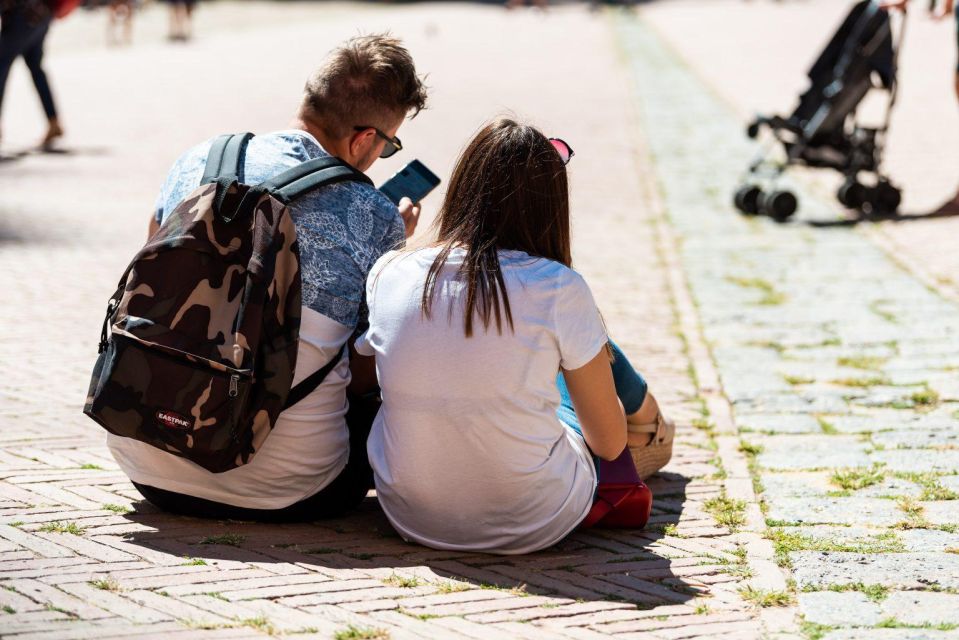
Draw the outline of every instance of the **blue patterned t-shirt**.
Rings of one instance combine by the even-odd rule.
[[[386,252],[402,246],[404,239],[404,225],[396,207],[384,194],[369,185],[355,182],[343,182],[327,186],[302,196],[291,204],[290,211],[296,228],[301,260],[302,302],[304,306],[346,326],[364,329],[367,323],[367,310],[364,297],[366,277],[373,264]],[[248,184],[257,184],[305,161],[329,155],[309,133],[301,130],[289,130],[255,136],[248,144],[240,180]],[[155,216],[161,224],[183,199],[199,186],[213,139],[191,148],[177,160],[170,171],[157,200]]]

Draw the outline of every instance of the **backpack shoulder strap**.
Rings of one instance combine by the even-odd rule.
[[[254,133],[246,132],[239,134],[226,134],[215,139],[209,152],[201,184],[208,184],[217,181],[223,177],[231,181],[238,181],[242,169],[247,143],[254,137]]]
[[[283,409],[287,409],[293,406],[303,399],[317,388],[340,361],[346,348],[346,344],[343,344],[335,356],[325,365],[320,369],[295,385],[290,391]]]
[[[286,204],[308,192],[320,187],[338,182],[349,181],[361,182],[372,186],[372,182],[369,177],[340,159],[330,156],[326,156],[307,161],[280,174],[258,186],[272,193],[277,199]]]

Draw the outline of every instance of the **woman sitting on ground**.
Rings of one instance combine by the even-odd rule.
[[[572,150],[562,141],[548,139],[532,127],[503,118],[485,127],[470,143],[454,169],[438,220],[438,242],[428,248],[387,253],[371,270],[367,285],[370,327],[356,343],[357,353],[374,357],[384,400],[367,444],[380,504],[402,537],[434,548],[512,554],[531,552],[553,545],[575,529],[591,509],[598,480],[594,456],[615,460],[627,446],[627,422],[656,423],[660,413],[645,383],[609,339],[588,285],[571,266],[569,205],[566,169]]]

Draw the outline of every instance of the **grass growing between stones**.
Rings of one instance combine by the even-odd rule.
[[[392,586],[402,588],[414,588],[419,586],[422,584],[419,578],[415,576],[408,577],[399,575],[393,572],[389,577],[382,580],[383,583]]]
[[[910,481],[915,483],[922,487],[922,492],[919,497],[919,500],[926,501],[954,500],[959,499],[959,494],[941,485],[939,478],[942,476],[933,472],[897,472],[893,474],[897,478]]]
[[[436,584],[437,593],[446,594],[465,591],[471,589],[471,585],[464,583],[447,581]]]
[[[834,424],[824,417],[817,415],[816,419],[823,433],[829,435],[834,435],[839,433]]]
[[[857,355],[859,356],[845,356],[837,359],[837,364],[841,366],[859,369],[869,371],[878,371],[888,360],[887,358],[875,356]]]
[[[721,525],[726,526],[735,531],[739,527],[746,523],[745,513],[746,505],[745,501],[731,499],[723,495],[706,500],[703,505],[705,510]]]
[[[874,376],[870,377],[851,377],[832,380],[830,383],[843,386],[858,388],[868,388],[876,386],[887,386],[892,383],[888,378],[881,376]]]
[[[919,625],[903,623],[894,618],[887,618],[877,623],[876,628],[909,629],[922,629],[946,631],[950,631],[959,628],[959,624],[953,623],[937,623],[939,624],[929,623]]]
[[[889,595],[889,588],[883,585],[877,584],[865,584],[860,581],[855,583],[833,584],[827,586],[826,590],[834,592],[849,592],[853,591],[861,593],[865,595],[871,600],[878,603],[883,601]],[[821,589],[814,587],[810,588],[808,587],[804,591],[817,591]]]
[[[344,629],[336,632],[333,636],[334,640],[388,640],[390,636],[389,632],[381,628],[365,627],[361,627],[350,625]]]
[[[803,620],[800,625],[800,632],[809,640],[821,640],[828,633],[836,628],[831,626],[818,624]]]
[[[262,614],[257,616],[239,620],[238,622],[240,626],[252,628],[271,636],[276,635],[278,631],[271,621]]]
[[[101,505],[102,509],[110,511],[117,514],[124,514],[129,513],[133,510],[131,508],[123,505],[119,505],[111,503]]]
[[[200,540],[199,544],[204,545],[211,545],[215,544],[238,547],[245,541],[245,536],[233,533],[228,533],[224,534],[216,535],[206,537]]]
[[[762,295],[756,304],[769,306],[782,305],[786,300],[786,295],[776,290],[772,283],[762,278],[748,278],[732,276],[727,276],[727,280],[732,283],[744,288],[758,290]]]
[[[187,557],[185,562],[180,565],[183,566],[207,566],[208,563],[204,559],[200,558],[191,558]]]
[[[54,521],[43,525],[39,529],[40,532],[49,533],[62,533],[80,536],[84,534],[85,528],[74,522],[64,523],[60,521]]]
[[[790,553],[798,551],[873,553],[896,553],[906,551],[903,543],[894,532],[886,532],[870,538],[853,541],[840,541],[810,536],[798,532],[781,529],[772,529],[766,532],[765,537],[773,542],[776,561],[779,566],[785,568],[791,568]]]
[[[900,509],[905,513],[906,519],[893,526],[897,529],[926,529],[943,531],[949,533],[956,533],[959,529],[959,525],[955,524],[933,525],[925,516],[924,507],[913,498],[909,497],[901,497],[898,501]]]
[[[118,592],[122,590],[120,584],[112,577],[108,577],[90,581],[88,584],[98,589],[114,592]]]
[[[885,479],[886,473],[878,464],[870,468],[851,468],[841,469],[834,471],[830,478],[830,483],[843,489],[851,491],[858,490],[880,483]]]
[[[775,607],[782,607],[789,606],[794,603],[794,595],[786,591],[782,591],[758,589],[751,587],[743,587],[737,592],[746,600],[762,608]]]
[[[910,397],[911,400],[916,407],[927,408],[933,408],[939,405],[940,401],[940,396],[935,390],[928,388],[914,392]]]

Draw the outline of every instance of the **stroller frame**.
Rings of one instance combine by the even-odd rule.
[[[894,215],[901,201],[901,192],[882,170],[882,157],[899,86],[896,75],[899,55],[905,33],[906,19],[904,13],[897,38],[893,39],[891,18],[876,0],[863,0],[857,3],[809,72],[812,85],[800,98],[800,103],[791,117],[759,116],[747,126],[747,136],[756,139],[765,127],[771,132],[771,139],[751,163],[734,197],[735,208],[748,215],[764,214],[782,222],[790,218],[798,208],[798,200],[792,192],[777,187],[776,183],[789,167],[795,165],[836,170],[846,177],[836,196],[841,204],[864,215],[879,216]],[[885,89],[889,94],[882,125],[866,128],[859,123],[857,113],[861,101],[874,89]],[[775,159],[771,151],[781,146],[784,151],[785,159]],[[870,177],[865,184],[860,181],[860,173]],[[880,86],[875,85],[874,76],[879,76]]]

